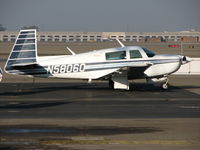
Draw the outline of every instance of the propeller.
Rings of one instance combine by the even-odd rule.
[[[190,57],[186,56],[181,56],[182,65],[183,64],[185,64],[191,62],[192,60]]]

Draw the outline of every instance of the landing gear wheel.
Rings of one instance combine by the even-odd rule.
[[[109,87],[112,89],[114,89],[114,82],[111,80],[109,80]]]
[[[161,85],[161,88],[164,90],[168,90],[169,88],[169,84],[167,83],[165,83]]]

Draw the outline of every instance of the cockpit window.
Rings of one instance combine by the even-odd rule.
[[[114,52],[106,53],[106,60],[115,60],[126,59],[126,51],[120,51],[118,52]]]
[[[130,59],[138,58],[142,58],[142,57],[141,53],[137,50],[130,50]]]
[[[144,51],[148,57],[154,57],[155,55],[155,53],[145,48],[143,48]]]

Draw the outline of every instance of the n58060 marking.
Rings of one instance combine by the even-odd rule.
[[[48,70],[50,74],[66,73],[70,73],[83,72],[85,71],[85,64],[65,64],[61,65],[52,65],[48,66]]]

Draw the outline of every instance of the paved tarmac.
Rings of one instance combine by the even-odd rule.
[[[172,85],[168,91],[163,91],[153,85],[141,83],[132,84],[132,91],[116,90],[109,89],[106,82],[98,82],[90,84],[78,82],[55,83],[57,82],[43,83],[0,83],[0,148],[5,149],[14,149],[18,150],[33,149],[65,149],[69,150],[80,149],[110,149],[147,149],[175,149],[200,149],[200,93],[193,89],[200,89],[199,84],[190,84],[187,86],[175,82],[176,86]],[[173,80],[178,81],[180,77],[175,76]],[[191,81],[200,79],[196,75]]]
[[[15,84],[10,83],[8,84],[1,84],[0,97],[1,98],[0,105],[1,113],[0,111],[1,118],[36,118],[40,117],[47,118],[188,118],[186,117],[195,118],[200,117],[200,95],[187,91],[178,87],[172,86],[169,91],[163,91],[158,88],[151,85],[139,83],[133,87],[132,91],[116,90],[109,89],[107,83],[98,83],[94,84],[80,83],[37,83],[33,84],[29,83]],[[10,113],[8,112],[14,110],[18,113]]]

